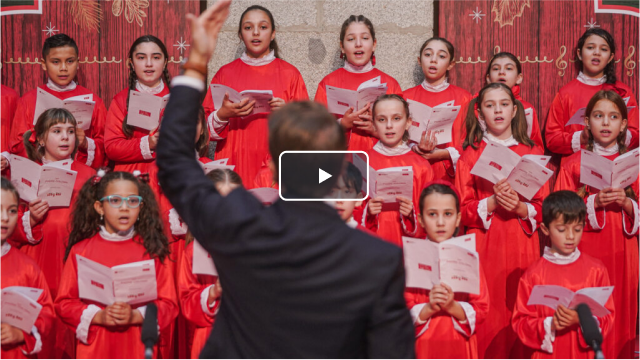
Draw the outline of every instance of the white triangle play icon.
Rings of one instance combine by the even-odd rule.
[[[323,182],[332,177],[332,175],[321,169],[319,169],[319,184]]]

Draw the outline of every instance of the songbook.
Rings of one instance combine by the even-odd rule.
[[[227,86],[219,84],[211,84],[210,88],[215,108],[219,110],[222,106],[225,93],[228,93],[230,102],[238,103],[245,99],[249,99],[249,102],[255,101],[252,112],[248,115],[270,112],[271,107],[270,107],[269,103],[273,98],[273,90],[246,90],[239,92]]]
[[[327,106],[330,113],[342,115],[350,108],[353,108],[355,112],[365,107],[367,103],[373,104],[378,97],[386,93],[388,88],[386,83],[381,83],[381,75],[360,84],[357,90],[351,90],[340,88],[333,86],[326,86],[327,102]]]
[[[156,96],[152,94],[143,93],[132,89],[129,96],[129,106],[127,116],[127,124],[133,126],[151,131],[157,129],[160,123],[161,115],[169,100],[169,94],[162,97]]]
[[[451,287],[454,292],[460,292],[474,294],[480,294],[480,281],[479,256],[476,251],[475,234],[470,234],[438,243],[427,240],[407,237],[403,237],[403,248],[406,273],[406,287],[430,290],[436,285],[443,283]]]
[[[617,157],[612,161],[593,152],[582,149],[581,154],[580,181],[581,183],[600,190],[607,188],[625,188],[638,180],[640,165],[640,149],[637,148]]]
[[[218,276],[217,269],[216,269],[212,258],[210,254],[202,247],[197,240],[194,240],[193,245],[193,256],[192,273],[195,274],[207,275],[214,276]]]
[[[525,198],[529,200],[543,187],[553,174],[546,166],[551,158],[550,156],[530,155],[525,155],[521,157],[516,153],[505,146],[492,142],[488,142],[483,152],[471,171],[471,174],[481,177],[495,184],[502,179],[507,178],[507,182],[511,185],[512,189]]]
[[[72,198],[77,172],[71,169],[72,160],[69,159],[51,163],[42,166],[26,158],[11,154],[10,156],[11,172],[11,182],[18,191],[22,200],[29,202],[37,198],[47,201],[50,207],[68,207]]]
[[[575,292],[561,286],[553,285],[535,285],[532,290],[527,304],[528,306],[535,305],[541,305],[549,307],[556,311],[558,305],[562,305],[570,309],[575,309],[579,304],[584,303],[588,305],[593,315],[597,317],[602,317],[611,313],[604,307],[607,301],[613,292],[614,286],[584,288]]]
[[[78,127],[86,131],[90,128],[93,112],[95,105],[95,101],[93,101],[93,94],[88,94],[72,97],[62,100],[42,89],[38,87],[37,94],[36,104],[34,112],[33,124],[34,126],[41,114],[47,110],[53,108],[64,108],[73,114]]]
[[[257,198],[262,204],[267,206],[272,204],[279,199],[279,192],[277,189],[265,187],[260,188],[249,189],[249,192]]]
[[[8,324],[21,330],[27,333],[31,333],[34,325],[42,309],[42,305],[37,302],[37,301],[44,290],[30,287],[13,286],[2,289],[1,304],[1,322]]]
[[[132,305],[157,300],[157,287],[155,263],[153,259],[108,267],[80,255],[76,255],[78,279],[79,297],[83,299],[95,301],[105,305],[110,305],[116,302],[124,302]]]
[[[407,100],[411,114],[412,124],[409,130],[409,139],[419,144],[424,131],[431,131],[435,136],[437,141],[437,145],[448,143],[452,141],[452,127],[454,122],[460,111],[461,106],[453,106],[453,101],[448,102],[438,105],[433,108],[419,102],[412,100]]]

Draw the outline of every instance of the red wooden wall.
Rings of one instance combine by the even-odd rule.
[[[191,36],[184,16],[188,13],[198,14],[200,9],[200,0],[111,0],[107,1],[81,0],[64,0],[62,1],[43,1],[42,14],[5,15],[0,17],[2,32],[2,83],[13,88],[21,94],[32,89],[43,82],[44,74],[37,62],[41,57],[42,44],[48,36],[47,27],[55,27],[55,34],[65,33],[75,39],[79,47],[81,63],[78,76],[80,84],[96,92],[108,105],[115,94],[127,86],[126,56],[130,46],[137,37],[147,34],[155,35],[163,41],[167,47],[170,61],[169,70],[172,75],[177,75],[181,52],[177,45],[181,38],[187,45]]]

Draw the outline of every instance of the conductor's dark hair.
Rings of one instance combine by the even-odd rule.
[[[72,47],[75,51],[77,56],[79,54],[78,47],[74,39],[65,34],[61,33],[62,34],[57,34],[50,37],[45,40],[43,45],[42,52],[42,59],[46,61],[46,58],[49,54],[51,49],[56,48],[67,46]]]
[[[542,217],[544,225],[548,227],[552,221],[559,219],[563,220],[565,224],[576,222],[583,223],[586,217],[586,207],[583,199],[574,191],[563,190],[554,192],[547,196],[543,202],[542,209]]]

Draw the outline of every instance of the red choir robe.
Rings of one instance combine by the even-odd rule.
[[[579,152],[581,147],[579,141],[579,132],[583,131],[584,125],[576,125],[564,126],[580,108],[585,108],[592,97],[600,90],[612,90],[614,85],[606,84],[594,86],[585,84],[578,79],[574,79],[560,89],[553,101],[549,110],[545,128],[545,135],[547,147],[551,152],[562,155],[563,159],[575,152]],[[631,134],[631,139],[628,147],[632,149],[638,147],[638,124],[639,118],[637,98],[628,86],[618,80],[614,86],[620,90],[618,91],[623,93],[623,97],[630,97],[628,105],[636,107],[628,112],[628,129]],[[578,135],[574,134],[578,131]]]
[[[475,334],[477,329],[483,326],[489,310],[490,300],[486,280],[481,266],[480,269],[480,294],[455,293],[454,298],[462,307],[467,317],[467,321],[462,323],[452,316],[443,311],[438,312],[425,322],[419,321],[419,314],[422,309],[429,301],[430,290],[415,288],[405,288],[405,298],[412,317],[416,332],[416,359],[445,359],[449,358],[464,359],[478,359],[477,339]]]
[[[367,151],[370,167],[377,171],[385,168],[405,166],[411,166],[413,169],[413,196],[412,200],[414,209],[412,213],[409,217],[403,217],[398,210],[397,203],[393,204],[383,205],[383,211],[375,216],[368,213],[368,203],[365,205],[363,219],[363,226],[375,233],[381,238],[402,248],[402,236],[416,236],[420,227],[417,219],[419,208],[419,198],[425,184],[433,180],[434,176],[432,168],[428,161],[416,154],[406,144],[400,145],[407,149],[396,155],[387,155],[380,152],[390,153],[380,141],[371,149]]]
[[[1,139],[2,143],[0,147],[2,152],[8,152],[10,148],[9,146],[11,127],[14,117],[19,97],[17,92],[9,87],[1,84],[0,90],[1,106],[0,111]]]
[[[182,255],[182,259],[177,279],[178,294],[183,315],[194,329],[193,340],[191,346],[191,351],[190,355],[192,359],[197,359],[211,332],[220,301],[216,300],[211,304],[207,304],[208,298],[209,288],[216,283],[217,277],[213,276],[193,273],[193,250],[194,246],[191,242],[186,248]]]
[[[561,286],[575,292],[581,289],[591,287],[603,287],[610,286],[609,276],[605,267],[600,261],[583,253],[577,252],[566,257],[556,257],[546,247],[544,257],[539,259],[528,268],[521,278],[518,286],[516,304],[514,309],[512,325],[521,340],[532,352],[531,357],[539,359],[594,359],[594,353],[584,340],[579,325],[561,331],[551,330],[551,325],[555,311],[547,306],[535,305],[528,306],[527,302],[535,285],[554,285]],[[611,296],[605,306],[611,313],[603,317],[597,318],[603,338],[607,339],[614,321],[614,302]]]
[[[459,87],[450,84],[446,89],[440,92],[432,92],[427,90],[421,85],[409,89],[404,91],[403,96],[406,100],[412,100],[417,101],[431,107],[452,101],[454,101],[453,106],[461,106],[468,103],[471,99],[471,94],[467,91]],[[431,162],[434,173],[434,178],[445,180],[451,182],[455,182],[455,166],[460,155],[458,149],[454,148],[453,141],[449,143],[438,145],[438,149],[445,149],[449,151],[450,155],[449,159]]]
[[[78,148],[76,155],[75,160],[96,169],[106,165],[107,161],[105,153],[105,143],[104,138],[106,115],[107,111],[103,102],[95,93],[79,85],[78,84],[74,90],[62,92],[55,91],[43,84],[38,87],[62,100],[82,95],[92,94],[95,105],[89,130],[84,132],[87,138],[88,145],[87,149]],[[28,92],[19,100],[11,129],[10,142],[9,140],[10,152],[20,156],[27,157],[23,141],[23,135],[29,130],[34,128],[33,120],[37,98],[37,88]]]
[[[76,255],[80,255],[109,267],[152,259],[142,244],[142,239],[136,234],[133,239],[106,240],[99,233],[74,245],[66,262],[58,296],[55,301],[56,312],[63,322],[76,331],[76,358],[143,358],[145,348],[140,340],[141,332],[141,325],[129,326],[108,327],[89,324],[97,312],[105,308],[103,304],[79,298],[78,277]],[[155,265],[158,298],[154,302],[158,309],[158,323],[159,331],[163,331],[170,324],[174,321],[179,311],[173,276],[165,265],[168,259],[163,262],[156,258]],[[131,307],[140,309],[147,304],[136,304]],[[159,349],[154,348],[154,357]],[[144,317],[145,308],[141,309]],[[163,347],[162,342],[158,346]]]
[[[55,316],[51,295],[45,279],[40,269],[35,261],[7,243],[2,245],[1,274],[1,285],[2,289],[13,286],[30,287],[44,290],[36,302],[43,306],[34,325],[35,330],[28,333],[23,331],[24,343],[9,345],[2,345],[0,353],[1,357],[5,359],[22,359],[35,358],[43,347],[44,343],[50,343],[54,341],[51,338],[51,330]]]
[[[254,187],[254,180],[261,167],[263,161],[268,152],[268,113],[255,114],[242,118],[231,118],[228,123],[222,125],[213,119],[215,108],[210,89],[208,91],[203,104],[208,121],[211,139],[217,141],[215,152],[215,159],[229,159],[228,165],[236,165],[235,170],[243,180],[245,188],[250,189]],[[308,100],[308,95],[304,81],[298,69],[283,60],[276,58],[270,63],[260,66],[249,65],[239,59],[221,67],[212,79],[212,84],[220,84],[230,87],[239,92],[246,90],[272,90],[274,96],[282,99],[286,102]]]
[[[529,218],[521,219],[514,213],[506,211],[500,206],[491,214],[487,214],[486,199],[494,194],[493,189],[494,184],[470,173],[486,146],[486,142],[482,140],[477,150],[469,146],[462,154],[458,162],[456,174],[456,186],[461,195],[462,226],[467,227],[467,234],[474,233],[481,264],[490,264],[485,269],[491,304],[488,316],[491,321],[486,322],[478,331],[478,349],[480,358],[508,358],[511,351],[519,351],[520,347],[516,345],[517,336],[510,326],[512,312],[519,276],[540,256],[538,235],[536,229],[542,218],[541,206],[544,198],[549,192],[546,184],[530,201],[520,196],[520,201],[526,202],[529,209]],[[531,147],[517,143],[508,148],[521,156],[528,154],[543,155],[543,151],[537,147]]]
[[[638,317],[638,283],[640,279],[639,274],[638,219],[637,202],[634,200],[634,213],[631,217],[617,204],[610,204],[603,208],[595,208],[595,195],[600,191],[587,185],[586,189],[588,195],[585,201],[587,208],[587,217],[585,230],[579,247],[583,253],[591,256],[603,262],[614,286],[613,298],[617,312],[621,315],[616,317],[611,333],[605,340],[603,347],[606,358],[633,358],[635,349],[636,329]],[[559,168],[559,173],[555,186],[555,190],[567,190],[576,191],[584,185],[580,183],[580,173],[581,153],[579,152],[567,157],[563,166]],[[636,195],[639,194],[639,183],[637,180],[631,187]],[[604,156],[610,160],[616,159],[617,155]]]
[[[392,77],[376,68],[364,73],[356,73],[350,72],[344,68],[340,68],[325,76],[319,84],[314,101],[327,106],[326,86],[332,86],[355,91],[364,82],[379,76],[381,77],[381,83],[386,83],[388,87],[387,94],[396,94],[402,96],[402,89],[396,80]],[[377,143],[377,139],[362,131],[352,128],[347,132],[348,146],[348,150],[368,151]],[[339,113],[335,115],[341,117]]]

